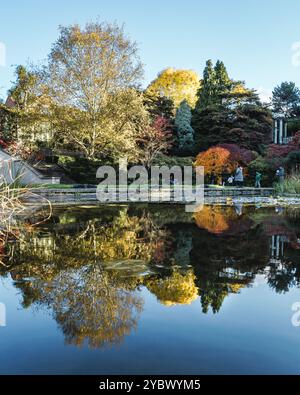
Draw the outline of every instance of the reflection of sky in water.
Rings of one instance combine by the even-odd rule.
[[[7,307],[7,326],[0,329],[0,373],[178,373],[299,373],[300,359],[300,329],[292,326],[292,305],[300,300],[299,283],[299,213],[275,215],[273,210],[243,210],[242,216],[230,208],[215,208],[205,210],[194,219],[184,212],[184,208],[160,209],[153,206],[148,209],[120,208],[83,211],[75,209],[66,214],[57,213],[52,221],[33,234],[24,234],[16,244],[11,246],[10,270],[1,269],[0,299]]]

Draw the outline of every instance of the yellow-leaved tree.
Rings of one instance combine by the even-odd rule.
[[[195,71],[182,69],[167,68],[158,74],[157,78],[151,82],[146,91],[146,93],[150,95],[155,96],[165,97],[172,100],[174,104],[175,109],[179,107],[180,103],[185,100],[187,101],[191,108],[194,108],[197,100],[197,92],[200,86],[200,79],[198,75]]]
[[[138,90],[140,79],[142,75],[142,67],[137,52],[136,44],[128,39],[121,28],[116,25],[98,23],[88,23],[83,29],[76,25],[60,28],[60,36],[53,46],[49,58],[48,64],[42,74],[44,86],[52,104],[49,118],[57,136],[57,141],[61,141],[62,145],[71,144],[73,149],[81,150],[88,158],[100,157],[114,161],[124,155],[133,160],[136,153],[136,138],[148,122],[148,115],[143,105],[142,95]]]

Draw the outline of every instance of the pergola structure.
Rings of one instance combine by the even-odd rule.
[[[275,120],[274,118],[273,135],[273,140],[274,144],[288,144],[292,139],[292,137],[288,137],[288,119],[284,118],[276,118]]]
[[[295,122],[300,123],[300,117],[295,117],[287,118],[281,117],[277,117],[273,119],[273,143],[276,144],[289,144],[293,139],[296,131],[295,129],[292,133],[289,129],[288,126],[289,122]]]

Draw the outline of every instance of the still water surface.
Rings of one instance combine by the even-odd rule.
[[[235,207],[206,207],[194,216],[175,206],[125,206],[98,208],[72,208],[55,210],[51,219],[35,228],[29,225],[37,219],[31,218],[17,240],[5,246],[0,272],[0,302],[6,305],[6,327],[0,327],[0,373],[13,374],[197,374],[300,373],[300,326],[292,326],[293,304],[300,301],[300,209],[267,209]]]

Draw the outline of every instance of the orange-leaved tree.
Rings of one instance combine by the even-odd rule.
[[[240,147],[235,144],[218,144],[220,145],[214,146],[203,152],[199,153],[197,157],[196,156],[195,166],[203,166],[204,168],[205,176],[209,176],[214,175],[219,182],[223,174],[233,174],[239,165],[246,166],[253,160],[255,159],[256,155],[255,153],[246,149]]]

